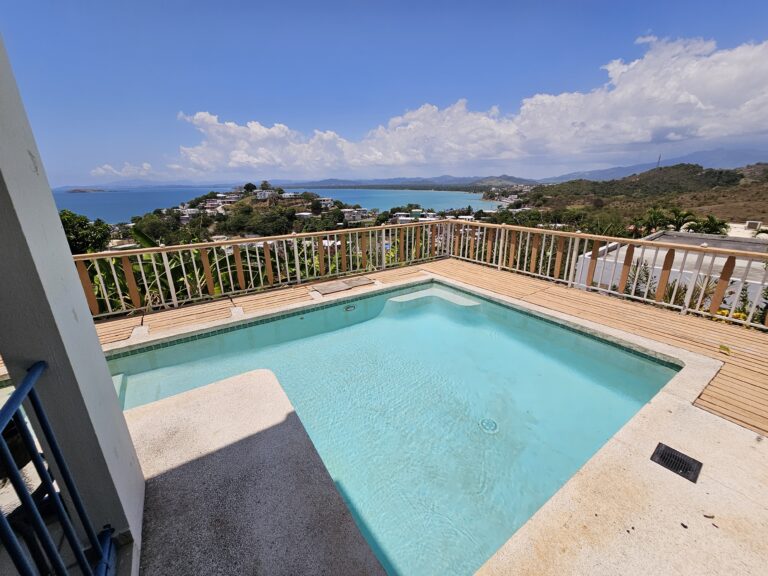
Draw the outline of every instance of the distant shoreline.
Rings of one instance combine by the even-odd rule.
[[[56,191],[54,195],[59,209],[67,209],[94,219],[99,218],[111,224],[130,222],[132,217],[144,215],[157,209],[175,207],[209,191],[211,187],[138,187],[111,191],[108,186],[101,186],[106,189],[103,193],[91,193],[95,188],[82,186]],[[495,209],[499,202],[483,201],[481,194],[468,192],[466,188],[457,191],[407,188],[385,189],[380,186],[374,186],[369,188],[317,189],[317,193],[323,196],[329,196],[351,205],[359,204],[366,208],[384,210],[413,203],[438,211],[465,207],[471,205],[475,208]],[[228,186],[212,190],[218,192],[228,192],[232,188]],[[74,189],[86,190],[89,192],[69,193]],[[308,189],[301,187],[298,192]]]
[[[337,190],[341,189],[348,190],[413,190],[422,191],[449,192],[482,193],[492,187],[489,185],[467,185],[459,186],[443,185],[437,188],[433,185],[425,185],[411,184],[409,185],[344,185],[296,186],[288,185],[281,187],[285,190],[301,190],[324,189]]]
[[[66,193],[79,194],[99,192],[105,192],[105,189],[97,188],[75,188],[67,190],[66,189]]]

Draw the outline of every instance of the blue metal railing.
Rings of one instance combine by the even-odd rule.
[[[115,547],[111,529],[108,525],[97,535],[87,514],[34,386],[47,367],[46,362],[37,362],[32,366],[19,386],[0,409],[0,433],[10,427],[15,428],[15,439],[22,442],[14,444],[15,454],[10,447],[5,434],[0,435],[0,465],[12,485],[21,504],[20,509],[6,516],[0,513],[0,539],[19,572],[23,576],[53,573],[60,575],[69,574],[68,568],[47,527],[41,511],[44,507],[52,507],[73,553],[76,564],[85,575],[101,576],[115,573]],[[62,481],[66,488],[90,547],[83,546],[45,460],[45,456],[39,451],[32,431],[22,413],[22,405],[25,400],[29,401]],[[41,486],[30,495],[21,474],[19,460],[30,459],[41,481]],[[26,552],[16,532],[21,531],[26,543]],[[17,514],[19,519],[8,521],[12,514]]]

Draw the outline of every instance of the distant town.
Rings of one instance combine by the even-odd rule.
[[[415,203],[409,203],[384,210],[346,203],[332,196],[304,190],[285,190],[265,180],[258,185],[249,182],[227,191],[213,191],[171,207],[157,209],[114,226],[64,210],[62,217],[73,252],[114,250],[329,230],[455,218],[465,220],[640,238],[663,230],[720,235],[732,234],[763,235],[768,217],[768,164],[755,164],[736,169],[706,169],[693,163],[656,168],[611,181],[574,180],[558,183],[504,182],[486,186],[477,197],[495,204],[495,208],[467,206],[448,210],[437,210]]]

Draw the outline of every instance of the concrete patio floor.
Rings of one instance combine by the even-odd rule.
[[[141,572],[147,575],[256,575],[342,575],[384,574],[383,569],[361,534],[283,390],[270,370],[256,370],[125,412],[147,482],[144,516]]]

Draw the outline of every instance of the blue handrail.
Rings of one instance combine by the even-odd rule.
[[[95,573],[87,554],[92,556],[98,576],[112,574],[115,570],[115,550],[111,527],[107,526],[97,535],[88,515],[34,386],[47,368],[47,363],[40,361],[31,367],[18,387],[0,409],[0,433],[13,421],[41,481],[45,498],[50,498],[66,538],[74,553],[78,565],[83,574],[90,576]],[[63,560],[52,539],[34,499],[28,491],[12,453],[4,437],[0,436],[0,458],[25,512],[52,568],[57,575],[66,575],[68,571]],[[55,487],[53,478],[35,442],[34,435],[22,413],[22,406],[25,400],[29,401],[62,480],[67,489],[78,518],[90,544],[90,549],[86,550],[78,537],[70,516],[58,491]],[[24,576],[31,576],[48,570],[48,566],[41,566],[39,557],[35,558],[36,569],[21,544],[13,528],[5,515],[0,514],[0,538],[19,572]],[[29,541],[27,548],[37,544]]]

